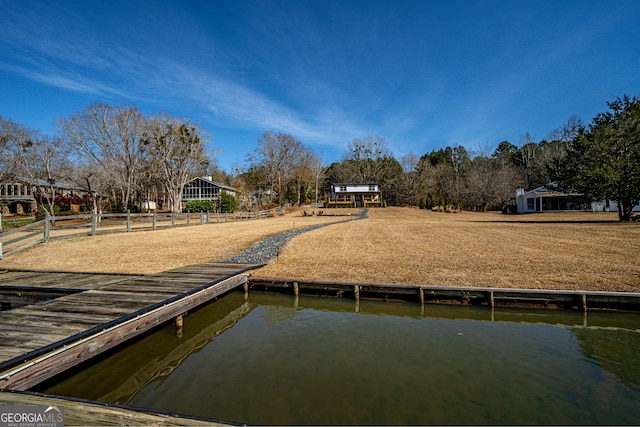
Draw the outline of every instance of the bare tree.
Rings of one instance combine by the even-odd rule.
[[[130,106],[121,106],[115,107],[104,104],[96,103],[89,106],[82,111],[58,122],[61,132],[77,156],[81,157],[94,168],[99,169],[103,172],[100,176],[104,178],[109,177],[113,178],[113,185],[110,190],[112,197],[118,197],[123,208],[127,207],[135,198],[135,192],[145,164],[145,147],[141,140],[145,120],[142,114],[137,108]]]
[[[309,159],[309,168],[313,179],[314,189],[314,202],[318,204],[319,192],[319,187],[322,183],[324,179],[326,170],[322,163],[322,157],[318,153],[312,152]]]
[[[540,181],[538,177],[541,163],[541,151],[539,146],[534,140],[535,137],[528,132],[520,137],[520,147],[516,157],[517,164],[520,166],[525,176],[526,184],[528,189],[532,189],[536,184],[540,184]]]
[[[387,146],[386,140],[382,137],[377,135],[368,135],[362,138],[354,138],[349,144],[343,160],[343,166],[347,169],[349,177],[349,181],[360,183],[380,183],[386,172],[386,168],[389,164],[383,160],[392,158],[391,153]]]
[[[274,200],[274,192],[277,196],[278,204],[282,205],[285,199],[286,190],[295,175],[294,167],[303,155],[305,151],[302,143],[289,134],[279,133],[269,131],[264,133],[258,142],[258,147],[253,153],[249,155],[249,160],[252,165],[251,170],[263,172],[266,183],[270,187],[272,200]]]
[[[0,185],[11,183],[16,177],[16,164],[14,158],[17,147],[19,141],[29,139],[32,132],[28,129],[10,120],[7,120],[0,116]]]
[[[489,208],[501,209],[508,196],[516,186],[518,182],[518,173],[514,166],[508,163],[502,161],[499,157],[491,156],[486,151],[473,158],[471,165],[465,179],[465,187],[463,199],[466,208],[479,210],[484,212]]]
[[[205,144],[207,138],[198,126],[185,120],[180,120],[165,114],[161,114],[150,119],[147,124],[142,140],[143,144],[147,145],[152,167],[157,170],[162,179],[173,212],[181,212],[181,203],[182,193],[185,185],[200,166],[209,161],[206,155]]]
[[[401,158],[400,163],[403,170],[403,174],[401,178],[401,184],[399,187],[402,193],[399,198],[401,204],[417,205],[420,192],[421,177],[419,173],[419,169],[420,159],[418,155],[414,153],[409,153]]]
[[[58,188],[67,183],[69,174],[67,147],[57,138],[33,134],[34,137],[19,142],[14,159],[18,166],[21,174],[28,179],[30,185],[36,188],[40,199],[47,202],[41,205],[53,216],[55,216],[55,207]]]

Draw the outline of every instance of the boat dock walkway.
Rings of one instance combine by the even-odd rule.
[[[38,393],[26,392],[4,391],[0,390],[0,406],[34,406],[64,408],[64,426],[85,426],[89,425],[102,426],[230,426],[231,424],[215,420],[168,413],[164,413],[147,409],[142,409],[66,397],[43,395]]]
[[[168,321],[174,320],[179,328],[184,313],[248,282],[248,271],[260,265],[211,262],[187,266],[152,275],[91,274],[0,270],[0,299],[4,310],[0,312],[0,389],[13,390],[26,390],[95,356]]]

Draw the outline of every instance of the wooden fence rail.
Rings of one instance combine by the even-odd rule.
[[[3,232],[0,227],[0,261],[5,255],[9,255],[49,240],[79,236],[112,233],[162,229],[172,227],[198,225],[256,219],[260,219],[281,214],[289,205],[256,212],[212,213],[207,212],[191,213],[144,213],[136,214],[132,213],[86,214],[63,216],[52,216],[47,213],[45,219],[32,223],[22,227]]]

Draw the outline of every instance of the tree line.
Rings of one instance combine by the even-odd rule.
[[[97,213],[107,210],[121,212],[128,209],[137,210],[146,201],[162,199],[171,210],[179,211],[184,184],[195,175],[207,173],[216,168],[213,158],[206,148],[208,136],[198,125],[188,120],[161,113],[147,117],[134,106],[114,106],[96,103],[56,123],[57,133],[53,137],[0,117],[0,184],[24,181],[36,186],[36,190],[43,200],[43,207],[53,215],[56,204],[56,187],[63,183],[67,183],[89,195],[92,210]]]
[[[549,184],[562,191],[580,192],[594,200],[609,199],[618,202],[620,220],[630,219],[633,208],[640,200],[640,100],[626,95],[607,104],[610,110],[599,114],[587,125],[575,116],[540,141],[526,132],[516,144],[504,140],[494,149],[487,147],[474,150],[458,144],[419,155],[411,153],[395,159],[384,137],[369,135],[351,140],[340,161],[325,166],[319,155],[289,133],[267,131],[259,138],[257,148],[247,154],[247,167],[233,176],[219,170],[214,157],[206,148],[209,137],[199,126],[188,119],[178,118],[162,113],[146,117],[136,107],[93,104],[81,111],[58,121],[56,136],[48,136],[0,117],[0,183],[9,182],[19,177],[28,178],[42,186],[52,186],[57,182],[71,182],[91,195],[92,209],[96,211],[132,209],[143,201],[156,200],[172,211],[180,211],[182,189],[189,179],[201,175],[211,175],[215,180],[238,189],[241,207],[249,209],[263,203],[282,204],[287,202],[297,204],[314,201],[333,183],[374,183],[380,185],[386,205],[409,205],[424,208],[461,209],[482,211],[501,208],[518,186],[527,190]],[[56,200],[46,200],[51,210]]]

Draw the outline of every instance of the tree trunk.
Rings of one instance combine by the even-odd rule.
[[[621,221],[631,221],[631,218],[633,210],[633,205],[634,204],[630,203],[628,204],[624,204],[622,207],[622,214],[620,218]]]

